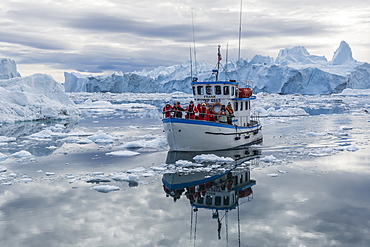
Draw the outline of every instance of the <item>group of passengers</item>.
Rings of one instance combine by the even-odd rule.
[[[179,101],[175,101],[173,106],[167,101],[165,106],[163,108],[163,113],[166,118],[172,117],[179,118],[183,118],[183,112],[185,112],[185,118],[190,119],[194,119],[206,121],[213,121],[213,122],[217,121],[221,123],[225,123],[232,124],[232,119],[234,116],[234,111],[230,102],[229,102],[227,106],[223,105],[222,104],[219,112],[214,111],[213,106],[205,103],[200,103],[196,106],[192,100],[191,100],[188,106],[184,109],[181,105]]]

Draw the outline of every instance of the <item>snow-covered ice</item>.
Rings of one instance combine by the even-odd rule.
[[[98,191],[98,192],[107,193],[114,191],[117,191],[121,189],[117,186],[105,185],[98,185],[93,187],[92,188],[92,189]]]
[[[11,60],[7,60],[1,59],[0,68],[0,105],[2,106],[0,109],[0,123],[13,123],[17,121],[25,121],[47,119],[56,119],[79,118],[80,112],[65,92],[63,86],[54,80],[50,75],[42,74],[35,74],[30,76],[22,77],[16,71],[15,62]]]
[[[359,89],[370,88],[370,64],[356,61],[352,56],[351,47],[343,40],[334,54],[330,62],[323,56],[311,55],[304,46],[282,49],[274,62],[273,57],[257,55],[249,61],[243,59],[239,61],[229,60],[227,75],[240,79],[242,87],[250,86],[257,93],[261,92],[291,94],[297,93],[310,95],[340,93],[346,88]],[[190,63],[166,67],[162,66],[150,71],[122,72],[117,72],[107,75],[92,76],[65,72],[65,87],[67,92],[112,92],[119,93],[123,92],[146,93],[169,93],[177,91],[191,93]],[[200,81],[209,81],[211,77],[211,72],[213,65],[206,63],[199,63],[198,67],[199,71],[197,76]],[[218,77],[225,78],[223,70]],[[284,112],[280,113],[287,115],[291,112]]]
[[[132,151],[126,150],[121,150],[119,151],[115,151],[107,153],[106,154],[106,155],[111,156],[119,156],[123,157],[132,156],[139,155],[140,153]]]
[[[200,163],[209,161],[214,162],[232,162],[235,160],[230,157],[220,157],[214,154],[200,154],[202,155],[198,155],[193,158],[196,162]]]
[[[27,158],[32,156],[33,155],[29,152],[25,150],[22,150],[13,154],[11,155],[15,158]]]

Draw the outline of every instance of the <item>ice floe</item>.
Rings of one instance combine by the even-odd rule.
[[[120,190],[121,189],[117,186],[107,185],[99,185],[92,187],[92,189],[102,193],[108,193],[114,191]]]
[[[220,157],[214,154],[202,154],[200,155],[196,155],[193,159],[197,162],[199,163],[204,162],[208,162],[206,161],[213,162],[225,162],[227,163],[232,162],[235,160],[230,157]]]
[[[15,158],[27,158],[32,156],[33,155],[29,152],[25,150],[22,150],[13,154],[11,155]]]
[[[260,161],[262,161],[266,163],[278,163],[283,162],[272,155],[268,155],[270,156],[266,156],[260,159]]]
[[[117,156],[126,157],[133,156],[141,154],[140,153],[132,151],[126,150],[123,150],[119,151],[115,151],[107,153],[105,154],[108,156]]]

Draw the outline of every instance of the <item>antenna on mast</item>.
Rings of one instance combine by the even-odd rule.
[[[238,61],[240,60],[240,56],[241,44],[241,36],[242,26],[241,28],[242,24],[242,0],[241,0],[240,5],[240,18],[239,33],[239,42],[238,57]]]
[[[192,12],[192,24],[193,40],[193,45],[194,59],[195,63],[194,61],[195,73],[195,77],[197,77],[197,64],[196,53],[195,38],[194,22],[193,13],[193,8],[191,8]],[[192,77],[193,82],[195,78]]]

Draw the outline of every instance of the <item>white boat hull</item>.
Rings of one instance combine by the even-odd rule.
[[[174,151],[206,151],[230,149],[258,142],[262,140],[262,133],[260,124],[248,127],[240,127],[232,125],[206,121],[177,118],[165,118],[163,121],[164,129],[170,149]]]

